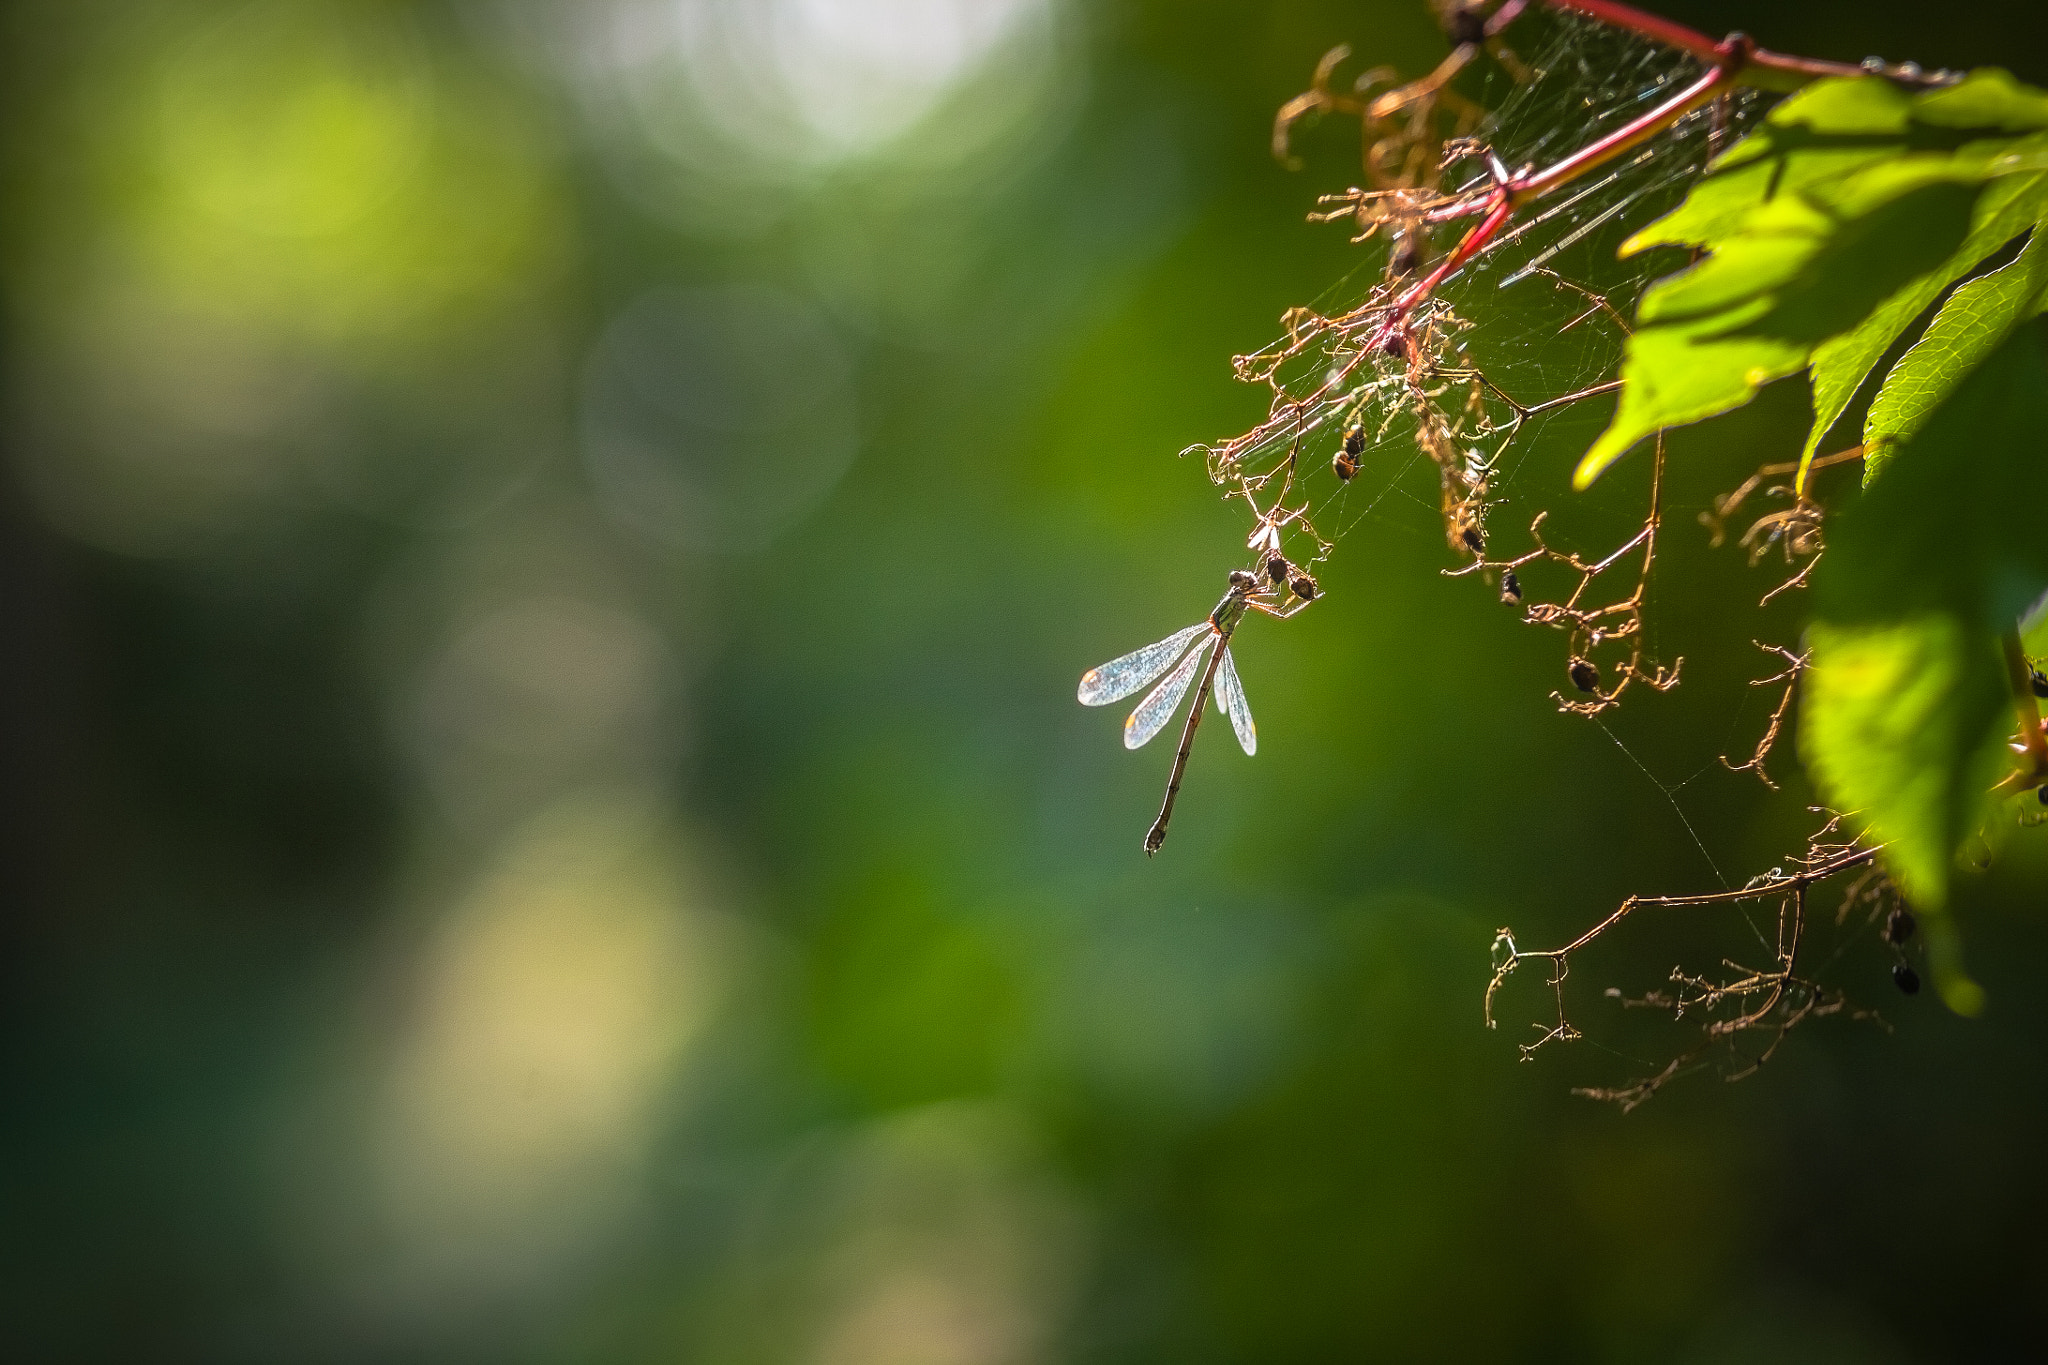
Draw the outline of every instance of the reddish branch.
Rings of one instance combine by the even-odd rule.
[[[1753,47],[1738,78],[1742,84],[1774,92],[1789,92],[1820,78],[1877,75],[1909,85],[1937,85],[1955,79],[1945,71],[1927,73],[1914,63],[1894,64],[1873,61],[1855,65],[1776,53]],[[1548,8],[1575,13],[1687,53],[1704,62],[1715,61],[1723,45],[1706,35],[1670,20],[1612,0],[1542,0]]]

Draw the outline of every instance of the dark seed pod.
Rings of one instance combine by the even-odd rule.
[[[1915,933],[1916,921],[1911,912],[1903,907],[1898,907],[1891,911],[1885,924],[1885,937],[1892,944],[1902,944]]]
[[[1514,570],[1510,569],[1503,572],[1500,587],[1501,601],[1513,604],[1521,602],[1523,597],[1521,586]]]
[[[1461,530],[1460,539],[1466,548],[1476,555],[1481,555],[1484,551],[1484,539],[1483,534],[1477,527],[1468,525]]]
[[[2031,669],[2030,678],[2031,690],[2036,698],[2048,698],[2048,673],[2044,673],[2041,669]]]
[[[1346,450],[1341,450],[1332,458],[1332,470],[1341,482],[1349,482],[1359,472],[1359,461]]]
[[[1285,559],[1275,555],[1266,562],[1266,572],[1270,581],[1277,586],[1286,580],[1288,573],[1289,565]]]
[[[1476,45],[1486,40],[1486,18],[1477,5],[1461,5],[1451,10],[1444,20],[1445,33],[1454,46]]]
[[[1294,594],[1299,598],[1305,601],[1312,601],[1317,594],[1317,586],[1313,579],[1305,574],[1299,574],[1292,578],[1289,586]]]
[[[1900,991],[1909,996],[1917,993],[1921,983],[1917,972],[1907,963],[1901,962],[1894,965],[1892,975],[1895,984]]]
[[[1397,278],[1412,274],[1421,263],[1421,245],[1411,231],[1400,236],[1390,258],[1389,269],[1391,274]]]
[[[1590,694],[1598,691],[1601,680],[1599,669],[1590,661],[1583,658],[1574,658],[1569,662],[1568,670],[1571,681],[1582,692]]]

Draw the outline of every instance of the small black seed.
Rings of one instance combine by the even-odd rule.
[[[1522,599],[1522,590],[1516,573],[1512,569],[1504,571],[1501,582],[1501,597],[1504,602],[1519,603]]]
[[[1464,545],[1475,555],[1482,554],[1484,550],[1484,536],[1477,527],[1467,526],[1460,532],[1460,538]]]
[[[2037,798],[2044,805],[2048,805],[2048,784],[2036,789]]]
[[[1291,589],[1295,595],[1305,601],[1313,600],[1317,593],[1317,586],[1313,579],[1304,574],[1295,576],[1290,583]]]
[[[1601,676],[1597,666],[1590,661],[1582,658],[1574,658],[1569,665],[1568,672],[1573,684],[1582,692],[1591,694],[1597,692],[1600,686]]]
[[[2048,698],[2048,673],[2044,673],[2040,668],[2031,670],[2030,683],[2033,694],[2038,698]]]
[[[1894,965],[1892,975],[1895,984],[1900,991],[1909,996],[1917,993],[1920,987],[1920,979],[1916,971],[1908,964],[1902,962]]]
[[[1893,944],[1901,944],[1912,936],[1916,927],[1916,921],[1911,912],[1903,907],[1893,909],[1887,918],[1885,929],[1885,938]]]

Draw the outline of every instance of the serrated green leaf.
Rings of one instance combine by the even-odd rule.
[[[2021,83],[2001,68],[1978,68],[1962,82],[1923,93],[1914,101],[1913,120],[1926,125],[2014,133],[2048,130],[2048,93]]]
[[[1996,645],[1948,613],[1927,613],[1884,624],[1833,626],[1818,621],[1808,631],[1810,662],[1804,685],[1800,743],[1802,757],[1829,804],[1855,813],[1863,827],[1886,844],[1885,862],[1895,881],[1914,904],[1932,912],[1945,906],[1955,850],[1985,808],[1985,793],[1998,774],[2000,737],[2008,709]]]
[[[1761,386],[1818,360],[1815,424],[1806,444],[1801,471],[1883,353],[1942,290],[2038,218],[2048,179],[2048,95],[1986,68],[1949,87],[1910,95],[1879,79],[1818,81],[1772,110],[1760,128],[1719,159],[1675,211],[1629,238],[1623,254],[1665,244],[1706,247],[1724,268],[1691,270],[1647,290],[1623,366],[1624,389],[1613,423],[1581,462],[1574,481],[1582,488],[1642,438],[1666,427],[1698,420],[1746,403]],[[1952,238],[1946,215],[1895,213],[1905,203],[1952,207],[1936,186],[1981,186],[1988,181],[2013,181],[1986,201]],[[1838,267],[1833,273],[1848,289],[1810,290],[1795,301],[1789,278],[1857,260],[1881,267],[1860,278]],[[1834,242],[1865,234],[1874,220],[1899,241],[1890,252],[1871,242]],[[1644,335],[1660,324],[1675,329],[1660,339]]]
[[[1954,282],[2019,235],[2048,211],[2048,175],[2035,173],[2001,178],[1988,185],[1979,200],[1971,229],[1960,249],[1946,262],[1898,290],[1855,327],[1816,346],[1811,363],[1812,402],[1815,416],[1802,452],[1798,483],[1803,486],[1807,469],[1825,437],[1846,410],[1876,364],[1906,328]]]
[[[2008,760],[2002,747],[2015,722],[2000,639],[2048,584],[2048,523],[2015,510],[2048,505],[2048,366],[2035,325],[2025,325],[1954,388],[1852,506],[1829,521],[1829,545],[1814,574],[1816,620],[1808,632],[1812,663],[1802,692],[1800,750],[1823,797],[1885,842],[1885,866],[1916,906],[1937,916],[1946,903],[1957,849],[1990,809],[1989,790]],[[1937,982],[1951,1006],[1967,1012],[1982,996],[1963,975],[1950,945],[1936,958]]]
[[[1802,194],[1872,165],[1899,151],[1910,116],[1911,98],[1886,81],[1817,81],[1774,107],[1761,128],[1723,153],[1675,210],[1631,236],[1620,249],[1624,257],[1654,246],[1709,246],[1738,231],[1751,211],[1777,197]]]
[[[2022,85],[2001,69],[1975,70],[1956,84],[1911,96],[1883,80],[1853,79],[1815,82],[1774,107],[1761,127],[1716,160],[1678,208],[1634,234],[1620,248],[1624,256],[1659,245],[1708,247],[1741,230],[1751,209],[1789,194],[1823,198],[1865,170],[1962,156],[1994,161],[2016,135],[2048,130],[2048,93]],[[1986,174],[2010,174],[2013,168],[1986,168]]]
[[[1622,367],[1623,388],[1615,417],[1582,460],[1573,480],[1582,489],[1641,439],[1663,428],[1695,422],[1747,403],[1762,385],[1802,369],[1818,343],[1855,325],[1904,283],[1952,255],[1966,232],[1976,187],[1944,182],[1920,183],[1887,174],[1884,181],[1895,197],[1845,221],[1799,196],[1783,197],[1751,210],[1746,230],[1695,266],[1650,287],[1638,311],[1641,324],[1626,345]]]
[[[2048,289],[2048,236],[2038,226],[2019,255],[2005,266],[1960,286],[1949,298],[1921,337],[1888,373],[1867,414],[1864,429],[1866,483],[1877,476],[1896,444],[1910,438],[1968,374],[1999,348],[2017,325],[2041,312]]]

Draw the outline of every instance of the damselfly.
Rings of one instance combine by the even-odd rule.
[[[1083,674],[1077,696],[1083,705],[1102,706],[1122,699],[1167,674],[1126,719],[1123,744],[1131,750],[1145,745],[1163,729],[1199,672],[1200,682],[1186,720],[1159,816],[1145,837],[1144,847],[1149,856],[1163,844],[1191,748],[1212,689],[1219,710],[1229,717],[1239,743],[1248,755],[1256,753],[1256,728],[1227,645],[1248,608],[1283,617],[1311,601],[1317,589],[1305,573],[1276,572],[1274,589],[1262,589],[1255,575],[1241,570],[1229,574],[1229,591],[1205,620]],[[1284,582],[1294,599],[1284,605],[1271,601]]]

